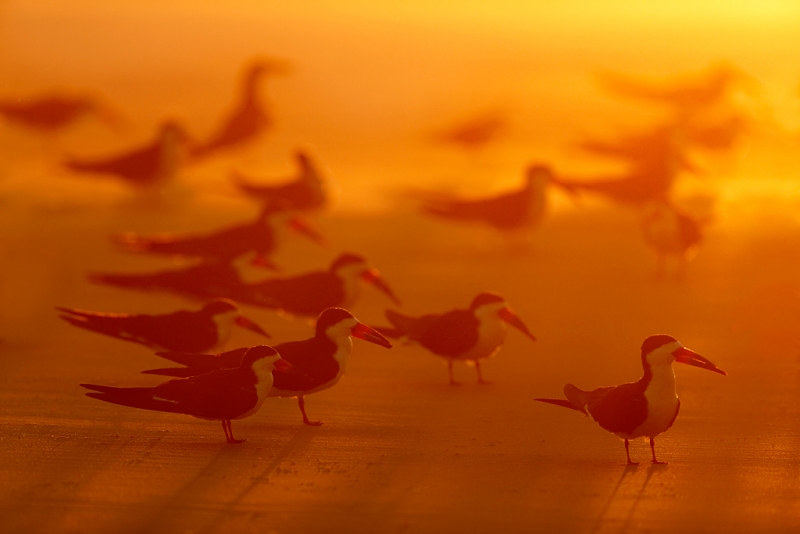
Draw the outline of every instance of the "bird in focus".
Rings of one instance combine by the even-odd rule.
[[[644,374],[638,381],[615,386],[603,387],[590,391],[584,391],[571,384],[564,386],[565,399],[539,398],[535,400],[579,411],[590,417],[604,429],[624,439],[628,465],[637,465],[631,461],[629,450],[629,440],[641,437],[649,438],[653,464],[664,464],[656,459],[654,438],[669,429],[677,417],[680,405],[676,390],[676,382],[672,362],[684,363],[724,375],[728,374],[709,360],[685,347],[673,337],[668,335],[653,335],[645,339],[641,347],[641,357]]]
[[[392,347],[391,343],[376,330],[360,322],[349,312],[341,308],[330,308],[323,311],[317,319],[314,336],[305,340],[285,342],[274,346],[283,358],[302,371],[305,376],[277,375],[269,396],[286,397],[297,397],[304,424],[316,426],[322,422],[308,420],[303,396],[330,388],[338,382],[345,372],[352,349],[352,336],[388,348]],[[183,377],[194,376],[234,366],[246,349],[238,349],[218,354],[191,354],[175,352],[158,352],[160,356],[185,366],[181,367],[149,370],[143,373]]]
[[[506,325],[513,326],[533,341],[537,341],[529,329],[507,304],[504,297],[494,292],[484,292],[477,295],[467,309],[456,309],[440,314],[431,314],[415,317],[404,315],[390,309],[386,311],[386,316],[392,326],[375,328],[389,338],[400,339],[415,343],[447,361],[450,385],[457,385],[453,375],[453,361],[463,361],[474,364],[479,384],[490,383],[483,379],[480,364],[480,360],[493,356],[501,349],[506,337]]]
[[[274,377],[284,374],[293,374],[303,377],[302,373],[282,358],[274,348],[267,346],[257,346],[247,350],[234,368],[220,369],[194,377],[173,379],[153,387],[115,387],[91,384],[79,384],[90,391],[86,396],[111,403],[136,408],[189,415],[200,419],[221,421],[227,442],[235,444],[245,441],[234,439],[231,421],[245,418],[254,414],[261,408],[273,384]]]
[[[196,311],[182,310],[167,314],[155,315],[93,312],[70,308],[56,307],[62,314],[60,318],[77,327],[123,340],[141,344],[155,350],[191,352],[200,352],[222,347],[231,336],[233,326],[236,325],[268,338],[271,337],[259,325],[242,314],[235,302],[228,299],[215,299]]]

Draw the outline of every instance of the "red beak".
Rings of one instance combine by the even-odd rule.
[[[372,268],[365,271],[361,274],[361,278],[367,283],[374,285],[379,290],[389,297],[396,305],[401,305],[399,300],[391,289],[381,277],[379,271],[376,269]]]
[[[351,329],[352,336],[387,348],[392,348],[392,344],[380,333],[372,328],[362,323],[359,323]]]
[[[682,347],[672,352],[677,362],[687,364],[718,373],[723,375],[727,375],[727,373],[719,368],[709,360],[698,354],[684,347]]]
[[[326,241],[324,237],[304,219],[299,217],[295,217],[289,221],[290,228],[304,235],[316,243],[322,246],[326,246]]]
[[[281,271],[280,267],[270,260],[266,255],[262,254],[257,254],[250,263],[254,266],[259,267],[275,271]]]
[[[522,321],[510,308],[507,307],[499,311],[499,315],[501,319],[508,324],[516,328],[532,340],[536,341],[535,336],[531,333],[527,327]]]
[[[237,325],[261,335],[268,338],[272,337],[257,324],[255,322],[244,316],[238,316],[235,321]]]

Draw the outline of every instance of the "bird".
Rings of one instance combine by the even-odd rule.
[[[183,162],[186,150],[190,142],[190,138],[182,126],[174,121],[165,121],[161,126],[154,140],[145,146],[137,148],[121,154],[97,159],[85,159],[69,158],[63,162],[64,167],[76,173],[87,175],[97,175],[101,177],[115,177],[132,186],[144,189],[152,188],[165,184],[174,178]]]
[[[305,340],[285,342],[274,346],[284,359],[302,371],[305,376],[277,375],[269,396],[284,397],[297,397],[304,425],[319,426],[321,421],[311,421],[306,414],[304,396],[330,388],[338,382],[345,372],[352,348],[351,336],[388,348],[392,347],[391,343],[376,330],[360,322],[349,312],[342,308],[328,308],[321,313],[317,319],[314,336]],[[176,352],[157,352],[159,356],[180,364],[184,367],[147,370],[143,373],[182,377],[189,377],[235,366],[248,349],[243,348],[218,354],[192,354]]]
[[[321,245],[325,239],[306,221],[295,213],[274,205],[263,207],[254,221],[233,226],[205,234],[186,235],[166,234],[147,236],[131,233],[126,233],[115,237],[116,243],[129,251],[165,255],[190,257],[219,262],[229,262],[246,254],[255,253],[251,264],[272,269],[278,268],[270,259],[270,255],[274,252],[283,228],[288,227]]]
[[[506,114],[498,110],[491,110],[475,116],[435,133],[432,137],[433,141],[458,147],[466,151],[473,151],[481,149],[492,142],[497,140],[507,133],[510,125]]]
[[[546,197],[545,188],[553,177],[550,167],[538,164],[527,167],[525,183],[522,189],[487,198],[477,199],[464,199],[457,197],[421,194],[423,201],[422,211],[427,214],[442,218],[483,223],[505,232],[510,232],[536,227],[540,222],[544,214]]]
[[[294,374],[302,377],[302,372],[281,357],[274,348],[267,346],[257,346],[246,350],[235,367],[215,370],[198,376],[170,380],[153,387],[118,387],[90,384],[79,384],[90,391],[86,396],[110,403],[137,408],[189,415],[200,419],[221,421],[227,443],[236,444],[246,441],[234,439],[230,421],[242,419],[254,414],[260,409],[272,387],[274,378],[286,374]]]
[[[131,342],[138,343],[155,350],[167,350],[189,352],[201,352],[222,347],[231,335],[233,325],[237,325],[269,338],[269,334],[256,323],[242,314],[236,303],[231,300],[222,298],[213,300],[197,311],[182,310],[167,314],[156,315],[95,312],[63,307],[55,308],[62,313],[60,318],[77,327]]]
[[[661,278],[666,274],[667,262],[668,257],[675,257],[677,261],[677,277],[684,277],[686,265],[696,252],[703,238],[701,222],[667,202],[656,202],[649,204],[643,209],[641,219],[642,234],[645,241],[655,252],[657,256],[657,264],[656,277]]]
[[[375,327],[378,331],[390,338],[405,338],[409,341],[420,345],[434,354],[447,360],[450,385],[458,385],[453,376],[453,361],[458,360],[472,362],[475,366],[479,384],[488,384],[483,378],[479,360],[492,356],[498,352],[505,340],[507,323],[516,328],[533,341],[537,340],[519,317],[513,312],[502,295],[494,292],[481,292],[473,299],[468,309],[456,309],[440,314],[431,314],[415,317],[404,315],[390,309],[386,310],[386,316],[392,327]]]
[[[303,211],[310,211],[323,208],[327,201],[327,192],[326,187],[317,167],[306,153],[298,150],[295,154],[298,171],[296,178],[280,185],[257,185],[237,172],[233,173],[232,177],[237,188],[244,194],[251,198],[266,204],[277,203],[287,209]]]
[[[326,270],[314,271],[289,277],[277,277],[238,286],[233,298],[239,302],[257,306],[275,309],[294,315],[310,317],[315,317],[328,307],[350,308],[360,296],[361,283],[365,282],[372,285],[391,299],[395,304],[400,305],[400,301],[383,279],[377,269],[370,267],[363,256],[352,253],[344,253],[337,257]]]
[[[84,117],[90,115],[95,115],[103,121],[112,126],[119,123],[119,118],[109,107],[102,104],[98,99],[84,95],[47,94],[36,97],[12,99],[0,101],[0,114],[9,122],[14,123],[33,131],[44,134],[56,133],[65,129],[74,124]]]
[[[630,460],[629,440],[644,437],[649,438],[653,464],[665,464],[656,458],[654,438],[670,428],[679,414],[680,403],[676,391],[675,375],[672,366],[673,362],[684,363],[724,375],[728,374],[707,359],[682,345],[678,340],[669,335],[660,334],[647,337],[641,347],[641,356],[644,373],[642,378],[635,382],[614,386],[603,387],[590,391],[584,391],[571,384],[564,386],[565,399],[539,398],[535,400],[579,411],[590,417],[604,429],[613,433],[624,440],[628,465],[638,465]]]
[[[249,143],[259,138],[261,134],[269,128],[272,121],[267,110],[260,101],[259,93],[262,81],[267,75],[282,74],[288,71],[287,63],[277,60],[256,60],[246,67],[241,86],[239,99],[230,112],[221,122],[216,130],[210,135],[208,139],[195,145],[191,153],[191,158],[195,160],[207,157],[220,151],[227,150]]]

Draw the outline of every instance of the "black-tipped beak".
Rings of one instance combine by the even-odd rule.
[[[263,330],[260,326],[250,319],[244,316],[238,316],[235,321],[237,325],[261,335],[267,338],[272,338],[265,330]]]
[[[526,325],[522,321],[510,308],[507,307],[499,311],[499,316],[503,321],[519,330],[533,341],[537,341],[536,340],[535,336],[531,333]]]
[[[685,347],[681,347],[673,352],[676,362],[687,364],[718,373],[724,375],[728,375],[725,371],[719,368],[709,360]]]
[[[374,329],[362,323],[359,323],[351,329],[352,336],[387,348],[392,348],[392,345],[384,336]]]
[[[274,364],[274,369],[273,374],[277,372],[278,373],[300,377],[302,377],[306,379],[310,379],[307,374],[289,362],[282,359],[278,359]]]
[[[290,228],[307,237],[321,246],[325,246],[327,243],[323,235],[319,232],[306,220],[300,217],[294,217],[289,222]]]
[[[275,271],[279,271],[282,269],[273,262],[267,255],[263,254],[258,254],[252,259],[251,263],[253,266]]]
[[[381,277],[379,271],[373,267],[361,273],[361,277],[365,282],[373,285],[380,291],[389,297],[393,302],[399,306],[402,304],[388,285]]]

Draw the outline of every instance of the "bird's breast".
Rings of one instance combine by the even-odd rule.
[[[498,352],[505,340],[506,334],[506,327],[504,323],[499,320],[485,320],[480,322],[478,328],[478,338],[476,343],[473,347],[463,354],[459,356],[460,359],[475,360],[492,356]]]

